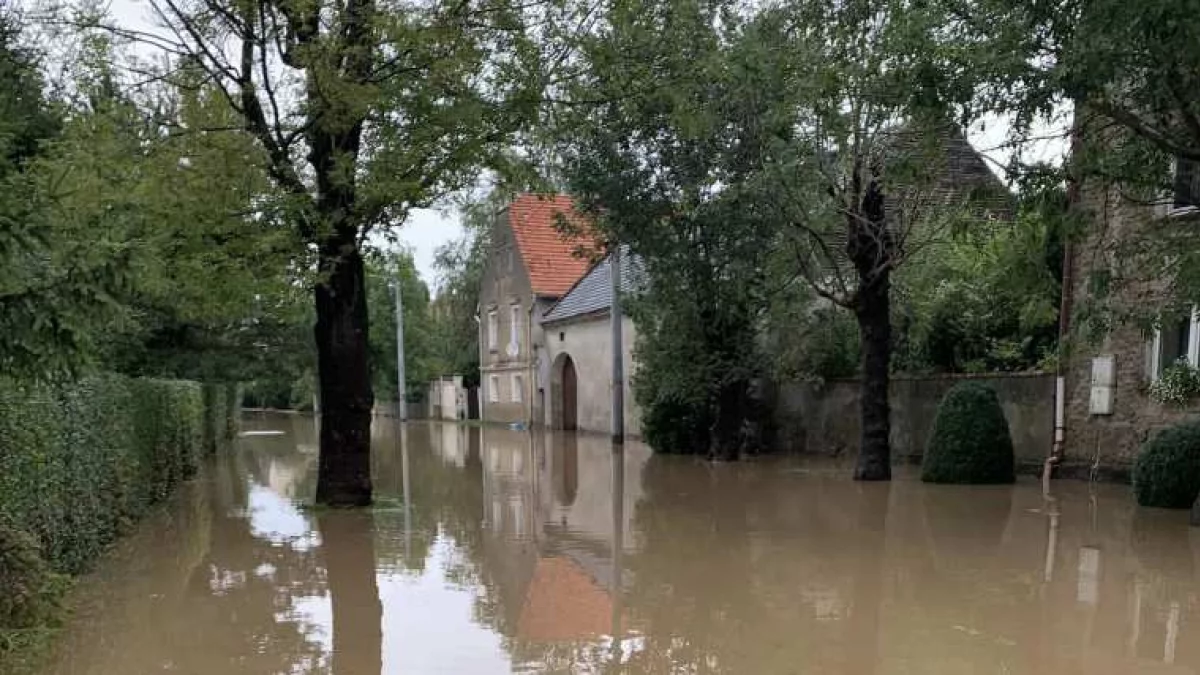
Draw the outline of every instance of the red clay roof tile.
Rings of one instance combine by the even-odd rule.
[[[573,200],[567,195],[520,194],[515,197],[508,210],[508,218],[519,250],[529,275],[533,292],[538,295],[558,298],[571,288],[574,283],[586,273],[590,266],[589,258],[576,255],[577,250],[593,248],[592,242],[576,237],[566,237],[556,228],[560,212],[571,223],[583,223],[583,217],[575,212]]]

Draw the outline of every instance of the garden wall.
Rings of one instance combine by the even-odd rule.
[[[1053,438],[1055,377],[1051,374],[1021,374],[918,376],[894,376],[890,386],[891,412],[891,438],[894,458],[917,459],[923,454],[941,399],[952,386],[963,379],[972,379],[993,388],[1000,398],[1011,432],[1018,465],[1026,469],[1040,467],[1050,450]],[[819,383],[797,382],[779,384],[775,392],[775,411],[779,443],[786,451],[832,455],[853,455],[858,449],[860,430],[860,383],[856,378]]]

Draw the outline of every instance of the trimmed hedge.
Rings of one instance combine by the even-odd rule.
[[[39,384],[0,379],[0,670],[13,659],[21,659],[21,641],[52,625],[67,576],[85,571],[116,537],[120,536],[153,505],[166,498],[179,483],[196,474],[205,453],[227,445],[236,428],[236,408],[214,398],[207,410],[202,386],[193,382],[127,378],[119,375],[98,375],[67,384]],[[217,385],[209,388],[224,395],[235,386]]]
[[[242,396],[241,386],[236,383],[205,383],[202,390],[204,410],[202,447],[211,454],[227,447],[230,441],[237,435]]]
[[[1188,422],[1164,429],[1156,434],[1145,443],[1136,460],[1133,473],[1134,490],[1138,503],[1143,506],[1183,509],[1192,507],[1200,491],[1200,422]]]
[[[165,498],[178,483],[195,474],[200,463],[203,410],[200,386],[191,382],[135,379],[114,375],[101,375],[58,386],[0,381],[0,517],[34,537],[44,558],[56,572],[75,573],[85,570],[92,560],[151,505]]]
[[[922,466],[922,481],[935,483],[986,484],[1012,483],[1015,479],[1015,458],[1008,426],[998,398],[992,389],[976,382],[963,382],[952,388],[939,405],[933,431],[924,455]]]

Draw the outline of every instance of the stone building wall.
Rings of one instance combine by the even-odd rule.
[[[1120,196],[1116,188],[1091,184],[1081,190],[1087,233],[1074,249],[1072,333],[1066,388],[1066,439],[1063,462],[1064,474],[1090,472],[1094,467],[1100,474],[1119,479],[1127,478],[1142,443],[1158,429],[1198,416],[1200,405],[1180,407],[1161,405],[1147,395],[1152,378],[1149,365],[1151,335],[1145,323],[1168,306],[1167,281],[1153,276],[1159,272],[1140,258],[1129,254],[1128,244],[1153,234],[1147,228],[1176,227],[1197,227],[1196,217],[1168,217],[1154,207],[1134,204]],[[1094,359],[1107,356],[1114,360],[1112,415],[1091,414],[1092,375]],[[1104,327],[1098,330],[1087,321],[1089,316],[1104,317]]]

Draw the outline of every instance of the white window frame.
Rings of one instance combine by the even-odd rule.
[[[488,399],[490,403],[499,403],[500,399],[500,380],[499,376],[494,374],[489,376],[488,381]]]
[[[1200,207],[1193,205],[1176,207],[1175,202],[1175,179],[1178,169],[1178,158],[1172,158],[1171,163],[1171,186],[1166,192],[1163,198],[1163,203],[1159,213],[1169,218],[1181,217],[1196,213],[1200,211]],[[1200,172],[1200,162],[1198,162],[1196,169]]]
[[[487,315],[487,342],[489,350],[493,352],[497,351],[498,345],[498,314],[496,309],[490,309]]]
[[[524,386],[523,377],[521,373],[513,373],[510,378],[510,384],[511,388],[510,393],[510,401],[514,403],[523,403]]]
[[[1188,338],[1187,361],[1194,368],[1200,368],[1200,307],[1193,307],[1191,314]],[[1173,364],[1162,364],[1162,334],[1161,327],[1156,327],[1151,338],[1149,347],[1150,353],[1149,364],[1149,380],[1153,382],[1158,380],[1164,368]]]

